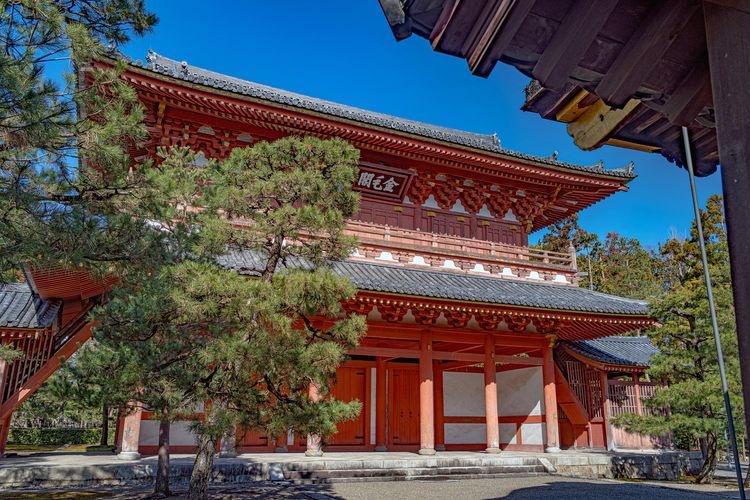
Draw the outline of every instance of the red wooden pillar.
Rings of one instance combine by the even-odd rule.
[[[608,388],[608,379],[606,371],[600,371],[600,384],[601,388],[602,414],[604,424],[605,438],[606,439],[605,448],[609,450],[614,449],[613,436],[609,420],[611,411]]]
[[[122,437],[121,439],[120,450],[117,457],[123,460],[136,460],[140,458],[139,447],[140,431],[142,412],[142,404],[139,402],[134,402],[129,405],[128,411],[123,420]]]
[[[0,457],[3,457],[5,453],[5,449],[7,442],[10,427],[12,418],[12,412],[0,422]]]
[[[498,453],[501,451],[499,447],[499,433],[498,408],[496,378],[495,349],[494,339],[492,335],[486,335],[485,339],[484,354],[485,352],[484,369],[485,399],[486,433],[487,453]]]
[[[11,420],[12,412],[0,421],[0,457],[4,456]],[[7,371],[8,365],[7,361],[0,359],[0,401],[5,391],[5,386],[7,375]]]
[[[640,389],[640,375],[637,373],[632,373],[632,377],[634,390],[634,394],[636,410],[636,415],[642,415],[643,413],[641,398]]]
[[[435,447],[436,451],[445,451],[444,407],[443,376],[442,364],[440,360],[433,360],[434,388],[434,404],[435,438]]]
[[[430,332],[422,332],[420,340],[420,355],[419,362],[420,384],[420,445],[419,454],[426,455],[431,455],[435,454],[434,427],[434,397],[433,376],[432,353],[432,337]]]
[[[559,439],[555,374],[555,369],[553,355],[553,347],[544,347],[543,354],[543,376],[545,411],[545,421],[547,442],[545,452],[560,452]]]
[[[307,456],[319,457],[323,455],[322,446],[322,437],[318,434],[307,434],[307,444],[305,454]],[[316,402],[320,401],[320,395],[319,388],[315,383],[311,383],[308,388],[308,397],[312,402]]]
[[[376,391],[375,412],[376,420],[376,446],[375,451],[382,452],[387,451],[386,408],[387,393],[386,390],[386,374],[385,359],[381,357],[376,357]]]

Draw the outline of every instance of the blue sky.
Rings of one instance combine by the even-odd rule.
[[[630,192],[618,193],[581,213],[581,226],[602,236],[611,231],[630,237],[638,237],[645,245],[654,246],[674,232],[686,234],[693,219],[687,173],[666,161],[662,156],[606,146],[590,153],[577,149],[562,124],[547,121],[534,114],[520,111],[527,78],[510,66],[498,64],[489,80],[472,76],[461,59],[433,52],[425,39],[415,37],[396,43],[376,0],[274,0],[215,1],[146,2],[161,20],[151,35],[130,42],[122,51],[133,58],[144,60],[148,49],[207,69],[320,98],[408,118],[480,133],[497,133],[504,148],[545,156],[557,150],[561,160],[589,165],[604,160],[606,168],[620,168],[634,160],[638,177],[630,185]],[[709,195],[722,192],[719,173],[697,181],[701,204]],[[531,236],[532,243],[543,233],[538,232]]]

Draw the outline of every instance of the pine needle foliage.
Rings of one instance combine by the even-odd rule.
[[[194,499],[205,496],[216,444],[221,437],[233,435],[238,426],[278,436],[293,428],[296,434],[332,434],[340,421],[357,416],[360,402],[343,403],[330,396],[330,388],[346,350],[357,345],[366,328],[364,317],[345,314],[340,303],[356,294],[348,280],[333,273],[329,262],[349,256],[357,243],[343,232],[345,220],[357,212],[359,196],[351,190],[357,170],[359,151],[340,140],[286,138],[233,151],[226,160],[195,167],[195,153],[182,148],[160,151],[161,163],[144,174],[153,188],[144,203],[160,214],[158,226],[164,238],[162,265],[125,278],[108,303],[94,313],[101,323],[95,334],[98,342],[132,360],[133,383],[127,387],[134,397],[174,418],[191,408],[202,407],[204,418],[194,424],[199,447],[189,493]],[[242,274],[219,265],[226,252],[242,252],[251,263]],[[307,397],[310,385],[317,386],[325,398],[316,402]]]
[[[660,274],[667,287],[652,303],[652,314],[661,322],[661,326],[648,332],[650,339],[660,350],[648,372],[651,379],[661,383],[653,396],[644,402],[653,414],[639,416],[630,413],[612,420],[629,431],[653,435],[671,433],[679,444],[686,448],[697,440],[704,455],[704,463],[696,478],[697,482],[710,482],[717,462],[717,448],[723,444],[727,419],[723,398],[706,288],[701,264],[697,230],[694,223],[690,238],[684,240],[673,238],[661,246]],[[739,361],[729,265],[729,259],[721,197],[712,196],[701,214],[721,338],[735,420],[740,432],[744,433]]]

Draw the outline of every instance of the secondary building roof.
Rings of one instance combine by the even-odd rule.
[[[339,275],[349,277],[358,290],[439,299],[446,299],[480,303],[576,312],[641,316],[649,314],[646,301],[623,298],[592,291],[583,288],[543,284],[499,278],[491,278],[460,273],[446,272],[376,264],[367,262],[344,261],[332,263],[333,270]],[[218,259],[221,266],[247,274],[255,274],[265,266],[265,259],[260,259],[255,252],[239,250]],[[289,266],[305,266],[299,259],[292,259]]]
[[[630,179],[637,177],[632,168],[605,170],[601,164],[586,166],[558,161],[555,156],[541,157],[509,150],[502,147],[496,135],[480,134],[429,124],[328,101],[229,76],[191,65],[184,61],[177,61],[150,51],[147,56],[147,69],[156,73],[191,83],[237,94],[371,125],[481,150],[523,160],[528,160],[551,166],[589,173]]]
[[[609,365],[644,367],[650,366],[651,358],[660,352],[646,336],[635,336],[631,337],[621,336],[614,336],[575,342],[565,342],[564,344],[585,357]]]
[[[28,285],[24,283],[13,283],[11,284],[0,284],[0,329],[43,329],[51,326],[57,315],[60,305],[60,301],[50,301],[44,300],[33,294]]]

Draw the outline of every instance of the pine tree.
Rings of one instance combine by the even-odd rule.
[[[111,272],[111,266],[152,257],[141,252],[150,247],[145,240],[152,236],[132,215],[136,191],[142,186],[143,176],[134,175],[128,147],[146,135],[141,123],[143,111],[133,90],[116,77],[120,69],[102,72],[91,67],[88,61],[104,53],[106,45],[114,47],[148,31],[157,19],[146,11],[142,0],[35,0],[3,2],[0,17],[0,160],[2,171],[0,179],[0,270],[5,278],[11,278],[20,265],[30,260],[37,265],[83,265],[95,272]],[[86,75],[86,86],[79,85],[81,75]]]
[[[287,138],[233,151],[226,160],[196,169],[194,153],[181,149],[161,152],[162,162],[145,174],[155,189],[149,193],[149,204],[160,208],[165,251],[160,266],[120,285],[122,292],[95,313],[103,324],[95,333],[98,342],[132,360],[132,370],[142,380],[167,380],[175,397],[162,403],[164,415],[189,401],[203,404],[204,418],[194,424],[199,444],[188,497],[205,499],[217,440],[232,434],[237,425],[264,431],[274,438],[292,427],[299,434],[333,434],[339,421],[355,417],[361,408],[358,402],[344,403],[327,396],[320,400],[308,396],[311,384],[325,397],[346,349],[356,346],[365,328],[365,318],[345,315],[340,303],[356,293],[347,280],[333,273],[328,263],[348,257],[356,242],[343,233],[344,221],[357,211],[358,197],[351,189],[358,161],[358,151],[342,141]],[[248,263],[242,274],[219,265],[226,252],[244,256]],[[152,404],[162,387],[132,386],[133,396]]]
[[[699,483],[711,481],[717,458],[717,448],[723,441],[726,418],[705,283],[701,266],[696,228],[693,224],[690,241],[673,239],[662,245],[662,270],[666,270],[665,283],[670,287],[652,303],[652,312],[662,325],[650,331],[648,335],[661,352],[652,361],[652,365],[648,372],[651,378],[664,384],[657,389],[654,396],[644,403],[653,410],[653,415],[626,415],[613,421],[631,431],[654,435],[672,432],[676,439],[689,442],[697,439],[704,455],[704,462],[696,478]],[[707,207],[702,213],[710,271],[733,408],[741,412],[742,398],[728,253],[721,201],[721,197],[715,196],[708,200]],[[736,423],[742,433],[743,415],[735,413]]]

